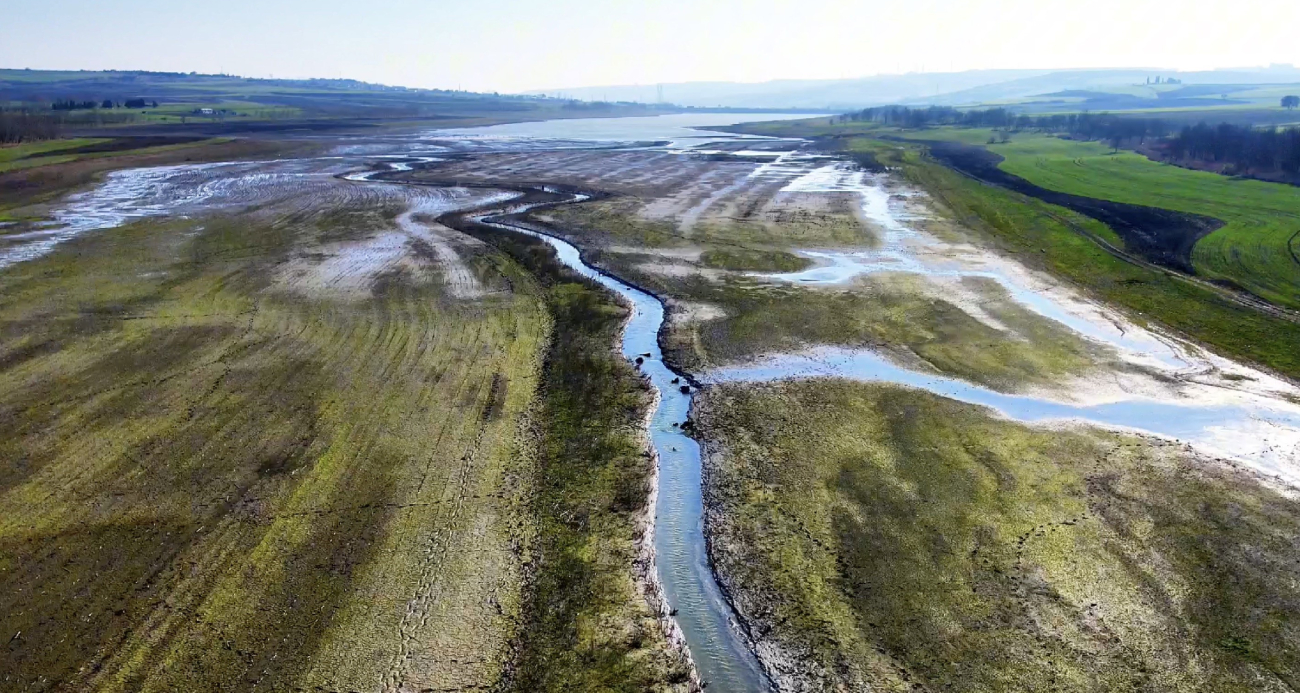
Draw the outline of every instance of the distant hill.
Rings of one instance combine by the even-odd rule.
[[[644,104],[587,103],[534,96],[407,88],[336,79],[256,79],[225,75],[131,71],[57,71],[0,69],[0,107],[60,112],[62,121],[74,125],[156,125],[218,120],[228,124],[293,119],[430,119],[457,125],[582,116],[638,115],[679,110]]]
[[[759,83],[709,82],[670,83],[662,85],[662,100],[683,106],[706,107],[801,108],[844,110],[929,97],[1048,73],[1048,70],[979,70],[966,72],[887,75],[850,79],[805,80],[777,80]],[[528,93],[554,95],[587,100],[610,100],[654,103],[660,100],[659,85],[651,84],[541,90]]]
[[[1212,98],[1248,85],[1300,84],[1300,70],[1288,65],[1271,67],[1189,72],[1154,68],[1054,70],[981,70],[947,73],[916,73],[833,80],[781,80],[758,83],[710,82],[662,84],[662,100],[685,106],[825,109],[832,112],[888,104],[929,104],[957,106],[1006,102],[1060,95],[1064,92],[1090,92],[1093,98],[1108,97],[1096,107],[1123,109],[1206,105]],[[654,103],[660,100],[660,85],[616,86],[542,90],[532,94],[561,95],[575,99],[633,101]],[[1179,84],[1147,84],[1157,78],[1178,80]],[[1176,96],[1165,93],[1174,89],[1182,89]],[[1081,93],[1073,98],[1088,98]]]

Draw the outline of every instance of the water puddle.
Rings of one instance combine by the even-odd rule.
[[[1300,408],[1284,397],[1300,394],[1286,383],[1141,328],[1054,285],[1047,284],[1014,263],[972,246],[950,243],[908,225],[921,218],[908,210],[909,191],[890,193],[883,175],[865,173],[839,163],[820,166],[791,180],[781,192],[859,194],[862,214],[881,234],[879,247],[852,251],[798,251],[818,264],[800,272],[754,275],[774,281],[807,286],[847,285],[859,277],[880,273],[915,274],[955,291],[960,280],[971,278],[996,281],[1017,304],[1086,338],[1112,347],[1126,362],[1147,367],[1179,380],[1178,395],[1156,399],[1122,392],[1111,401],[1081,405],[1044,397],[998,392],[959,380],[905,369],[870,351],[827,348],[771,356],[746,365],[718,369],[705,375],[706,382],[759,382],[808,377],[839,377],[868,382],[886,382],[925,390],[960,401],[988,406],[1011,418],[1031,422],[1062,420],[1081,421],[1112,428],[1145,432],[1194,444],[1207,452],[1247,462],[1260,471],[1300,486]],[[1196,374],[1214,371],[1233,373],[1252,385],[1235,386],[1195,381]]]

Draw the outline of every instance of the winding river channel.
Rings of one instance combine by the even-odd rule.
[[[1185,347],[1173,339],[1118,323],[1094,304],[1051,291],[1019,269],[984,252],[934,253],[941,241],[911,227],[904,194],[888,190],[886,181],[823,158],[795,153],[755,167],[754,176],[785,180],[793,193],[851,193],[860,196],[862,216],[883,232],[876,247],[858,250],[806,250],[816,266],[802,272],[768,276],[768,280],[812,287],[845,284],[860,276],[882,272],[918,274],[958,289],[960,280],[972,278],[997,282],[1016,303],[1120,354],[1126,360],[1184,383],[1176,399],[1121,389],[1086,403],[1043,394],[999,392],[954,378],[904,367],[875,352],[822,346],[698,374],[703,383],[833,377],[897,384],[992,408],[1008,418],[1026,421],[1076,421],[1178,439],[1239,460],[1288,483],[1300,485],[1296,462],[1300,451],[1300,393],[1288,383]],[[481,220],[547,242],[568,267],[621,296],[632,309],[620,350],[629,361],[637,361],[658,395],[648,432],[658,460],[654,537],[655,564],[660,584],[700,675],[712,691],[763,691],[771,687],[709,565],[704,534],[699,445],[681,430],[692,404],[686,377],[664,364],[658,339],[666,314],[662,300],[587,264],[576,246],[500,214]],[[696,114],[655,118],[569,120],[426,133],[388,151],[340,148],[342,164],[275,175],[302,176],[323,186],[336,176],[381,187],[394,184],[374,177],[379,171],[352,174],[360,163],[388,160],[387,171],[409,170],[413,164],[433,162],[440,151],[540,150],[589,146],[657,147],[667,151],[699,149],[728,136],[691,129],[745,120],[772,119],[771,115]],[[113,174],[99,188],[76,196],[52,215],[56,223],[0,254],[0,267],[34,257],[74,235],[164,213],[183,213],[240,186],[214,184],[210,178],[264,176],[252,163],[128,170]],[[1195,374],[1209,370],[1232,372],[1252,388],[1198,381]],[[178,184],[201,169],[209,177],[200,185]]]
[[[704,535],[699,443],[681,431],[689,415],[692,398],[685,378],[665,365],[658,337],[666,316],[663,303],[654,296],[591,267],[583,259],[578,248],[561,239],[515,223],[488,216],[484,221],[508,230],[540,238],[555,249],[558,259],[576,272],[619,294],[632,309],[623,333],[621,347],[623,356],[633,363],[640,361],[639,370],[648,378],[656,392],[656,404],[649,423],[649,436],[658,459],[658,485],[655,511],[654,548],[659,581],[701,677],[716,691],[759,691],[769,688],[760,664],[741,633],[709,565]],[[586,198],[578,194],[571,202],[580,202]]]

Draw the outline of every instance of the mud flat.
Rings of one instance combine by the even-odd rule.
[[[881,282],[938,297],[994,334],[1039,344],[1077,343],[1083,368],[1038,379],[971,380],[955,361],[906,358],[884,331],[885,342],[867,349],[818,342],[806,322],[790,334],[807,338],[804,348],[755,354],[698,371],[707,386],[701,419],[706,448],[705,531],[720,579],[753,635],[765,670],[783,691],[828,685],[907,687],[920,680],[911,666],[869,654],[870,669],[842,648],[825,657],[808,643],[828,643],[826,631],[790,629],[804,617],[823,624],[874,618],[870,605],[859,616],[836,614],[834,569],[815,585],[796,576],[840,564],[856,542],[833,551],[834,530],[815,535],[811,548],[799,549],[820,499],[810,496],[784,497],[779,488],[795,458],[762,432],[765,422],[791,421],[789,430],[822,436],[822,418],[850,401],[829,393],[870,391],[881,409],[861,416],[875,421],[896,402],[923,422],[917,402],[945,402],[941,408],[972,406],[959,428],[975,436],[985,419],[1027,436],[1024,450],[1044,455],[1051,435],[1068,435],[1070,453],[1061,452],[1058,466],[1068,477],[1117,449],[1134,451],[1113,471],[1148,494],[1180,473],[1207,479],[1197,492],[1204,498],[1258,497],[1292,523],[1289,486],[1295,483],[1299,420],[1295,388],[1288,383],[1210,354],[1173,336],[1145,329],[1061,284],[971,244],[968,238],[923,230],[936,226],[925,197],[884,177],[867,175],[835,162],[795,154],[752,165],[744,176],[719,179],[697,202],[670,207],[658,201],[678,197],[675,188],[627,191],[639,200],[593,203],[611,211],[605,220],[580,207],[537,214],[551,232],[592,248],[599,264],[665,295],[683,320],[692,301],[706,301],[703,323],[733,321],[766,304],[745,297],[773,294],[813,308],[827,296],[851,296]],[[706,269],[703,258],[720,238],[763,244],[761,232],[722,226],[701,234],[697,210],[735,209],[737,198],[774,182],[762,196],[853,197],[860,204],[861,247],[811,246],[787,236],[781,246],[813,266],[782,273]],[[1040,672],[1002,670],[1021,684],[1069,674],[1049,666]],[[642,214],[655,208],[674,211],[662,232],[653,232]],[[961,445],[948,438],[917,465],[937,464]],[[782,564],[790,551],[815,551],[826,564]],[[1139,590],[1111,597],[1110,608],[1161,596]],[[1255,535],[1250,541],[1275,553],[1273,566],[1289,560],[1281,546]],[[988,531],[1003,533],[1020,519],[991,520]],[[843,507],[854,516],[883,512],[868,504]],[[863,434],[844,430],[825,439],[858,440]],[[809,452],[818,465],[834,446]],[[1121,624],[1131,632],[1141,631],[1141,619]],[[580,165],[597,171],[600,153]],[[834,474],[815,483],[834,488]],[[1060,636],[1019,631],[1015,637]],[[661,161],[666,179],[675,165]],[[980,670],[978,658],[960,664]],[[925,600],[925,588],[908,599]],[[787,599],[797,611],[781,610]]]
[[[1297,597],[1293,588],[1298,395],[1292,385],[1136,324],[1054,280],[980,248],[925,195],[818,154],[775,143],[640,127],[592,138],[570,121],[494,138],[442,131],[396,141],[349,141],[325,158],[135,172],[63,205],[65,238],[12,236],[13,263],[0,271],[0,449],[12,463],[0,478],[0,535],[8,584],[6,676],[112,690],[164,690],[209,675],[247,687],[404,688],[626,689],[795,690],[822,687],[953,690],[1184,688],[1245,690],[1294,688]],[[515,211],[471,239],[450,228],[453,212],[526,204],[504,188],[556,183],[602,190],[601,200]],[[664,630],[687,645],[699,679],[666,649]],[[707,382],[689,421],[696,379]]]
[[[354,183],[335,178],[348,162],[306,161],[174,167],[118,174],[54,211],[70,233],[0,270],[0,459],[3,624],[11,639],[1,658],[7,688],[57,686],[80,690],[168,690],[191,688],[399,690],[493,685],[502,678],[524,599],[525,555],[535,534],[528,497],[536,476],[526,426],[550,324],[526,274],[485,247],[455,246],[456,262],[418,245],[451,238],[407,212],[434,213],[499,200],[499,193]],[[472,296],[460,291],[462,270],[474,275]]]

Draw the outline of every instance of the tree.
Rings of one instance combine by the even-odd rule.
[[[1282,97],[1281,106],[1289,110],[1292,110],[1300,106],[1300,96],[1292,95]]]
[[[106,99],[101,103],[101,108],[110,109],[114,107],[114,102],[110,99]]]

